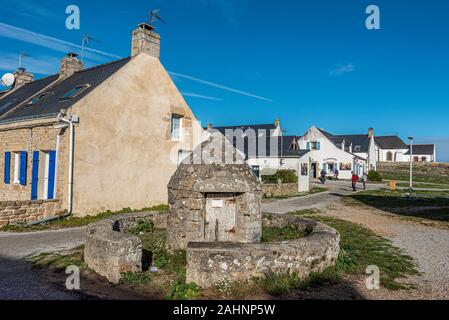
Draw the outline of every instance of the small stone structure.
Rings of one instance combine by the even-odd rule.
[[[144,212],[111,217],[89,225],[87,232],[84,254],[84,259],[88,267],[92,269],[100,275],[105,277],[112,283],[118,284],[123,273],[130,272],[140,272],[143,270],[144,258],[141,239],[136,236],[125,233],[136,226],[142,220],[154,223],[154,228],[166,228],[167,225],[166,220],[167,216],[166,213],[152,212]]]
[[[292,273],[296,272],[301,279],[308,277],[313,272],[321,272],[328,267],[334,265],[339,254],[339,247],[340,237],[337,231],[323,224],[291,215],[268,215],[264,220],[264,225],[268,227],[284,227],[294,224],[307,234],[304,238],[283,242],[242,244],[236,243],[189,243],[187,250],[187,283],[193,282],[204,288],[208,288],[224,280],[229,281],[245,281],[255,277],[263,277],[269,274],[284,273]]]
[[[219,242],[252,243],[260,242],[262,230],[262,217],[261,210],[262,188],[259,181],[249,166],[245,164],[243,159],[221,134],[217,133],[194,151],[192,155],[181,164],[168,185],[170,210],[168,219],[167,244],[171,250],[186,249],[189,242]]]
[[[37,222],[38,221],[48,217],[59,216],[64,214],[64,209],[62,209],[61,204],[59,200],[38,200],[34,201],[0,201],[0,227],[12,224],[27,223]]]

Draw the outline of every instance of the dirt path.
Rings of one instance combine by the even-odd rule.
[[[426,226],[413,222],[401,219],[390,214],[377,209],[360,206],[354,207],[346,206],[339,204],[335,204],[322,211],[321,215],[334,217],[359,224],[371,230],[377,234],[385,237],[391,239],[394,245],[401,248],[409,255],[415,258],[418,266],[418,270],[424,274],[421,276],[413,277],[409,279],[417,288],[413,293],[409,292],[405,293],[405,298],[436,299],[449,299],[449,230]]]

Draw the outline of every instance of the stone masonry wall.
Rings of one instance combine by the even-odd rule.
[[[262,185],[263,193],[266,197],[273,197],[286,196],[293,195],[298,193],[298,184],[296,183],[281,183],[279,184],[264,184]]]
[[[64,211],[59,200],[38,200],[36,201],[0,201],[0,227],[2,227],[10,224],[27,223],[35,222],[43,219],[47,217],[62,215]]]
[[[27,201],[31,199],[32,164],[34,151],[48,151],[57,149],[57,138],[59,130],[53,128],[55,121],[52,121],[48,120],[31,121],[19,123],[0,125],[0,201]],[[63,205],[66,205],[68,160],[68,131],[66,130],[60,137],[59,149],[57,156],[56,189],[55,197],[61,201]],[[26,186],[14,183],[14,153],[24,151],[28,152],[27,179]],[[4,177],[5,152],[11,152],[11,169],[10,167],[11,180],[10,184],[4,184]]]

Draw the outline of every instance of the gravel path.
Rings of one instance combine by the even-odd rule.
[[[67,292],[53,286],[46,281],[38,271],[31,269],[30,264],[23,261],[23,259],[28,256],[45,252],[52,252],[68,250],[79,246],[84,243],[84,238],[85,228],[72,229],[55,231],[19,234],[9,233],[0,233],[0,300],[65,300],[82,299],[83,295]]]
[[[360,224],[380,235],[392,240],[394,245],[403,249],[405,253],[413,257],[417,263],[418,269],[424,275],[410,279],[419,288],[414,293],[408,293],[414,299],[449,299],[449,230],[425,226],[421,224],[401,219],[389,213],[369,207],[350,207],[342,205],[338,200],[353,191],[342,183],[333,183],[326,185],[331,188],[329,192],[298,198],[263,203],[263,211],[269,213],[278,213],[282,214],[302,209],[317,208],[321,210],[321,215],[330,216]],[[379,185],[372,185],[368,188],[379,188]],[[404,297],[392,296],[393,299],[398,298],[403,299]],[[370,298],[385,298],[374,296]]]

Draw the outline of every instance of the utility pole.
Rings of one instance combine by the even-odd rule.
[[[412,137],[408,137],[408,138],[410,141],[410,178],[410,186],[409,195],[410,199],[412,199],[413,193],[413,142],[414,138]]]

